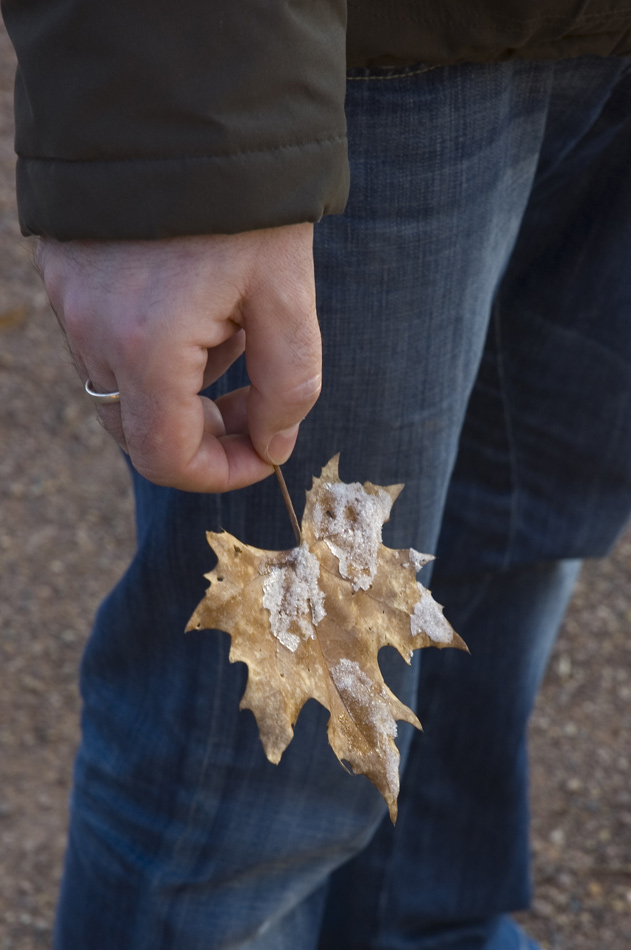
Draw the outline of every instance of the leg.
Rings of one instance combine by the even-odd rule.
[[[526,905],[529,898],[525,728],[545,661],[570,594],[578,562],[558,559],[604,554],[628,516],[631,492],[631,437],[629,366],[631,359],[630,289],[626,259],[631,241],[631,195],[626,168],[631,140],[628,64],[600,59],[558,65],[548,108],[548,124],[536,180],[514,252],[496,300],[480,370],[469,406],[447,503],[432,588],[452,622],[471,647],[472,657],[426,652],[422,658],[419,713],[427,734],[415,738],[403,782],[401,815],[395,832],[384,824],[369,848],[333,880],[323,948],[516,950],[523,938],[503,914]]]
[[[273,482],[221,498],[192,496],[160,489],[135,478],[138,512],[138,554],[125,577],[100,610],[82,665],[83,737],[76,768],[68,858],[56,937],[57,950],[84,946],[144,950],[194,950],[235,947],[310,950],[315,946],[324,885],[331,871],[366,845],[384,814],[383,802],[367,781],[345,774],[326,745],[325,712],[312,703],[301,713],[293,741],[278,768],[265,761],[251,715],[237,713],[245,670],[227,665],[228,636],[217,633],[181,634],[204,588],[203,573],[213,565],[203,530],[224,526],[248,542],[269,548],[291,546],[291,532]],[[353,147],[353,193],[346,217],[327,220],[318,230],[316,251],[319,303],[325,342],[325,395],[305,425],[298,449],[286,472],[295,500],[333,452],[341,449],[343,478],[408,482],[385,537],[388,544],[434,548],[459,432],[483,346],[491,303],[514,243],[536,169],[546,118],[535,91],[545,98],[552,69],[522,64],[494,69],[461,68],[372,82],[356,75],[349,84],[349,118]],[[414,702],[416,673],[384,653],[384,666],[392,688],[407,702]],[[402,752],[410,743],[410,730],[402,731]]]

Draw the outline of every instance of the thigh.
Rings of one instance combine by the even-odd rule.
[[[602,556],[607,553],[631,514],[631,180],[628,169],[631,146],[631,63],[624,59],[588,58],[557,64],[548,106],[548,120],[537,173],[514,251],[495,300],[486,345],[461,436],[438,553],[451,574],[469,574],[473,559],[478,570],[503,568],[545,560]]]

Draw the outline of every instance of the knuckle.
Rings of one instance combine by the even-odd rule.
[[[149,340],[144,326],[133,320],[124,320],[118,325],[112,341],[116,358],[124,364],[132,366],[143,365],[147,356]]]
[[[287,385],[280,385],[273,390],[262,393],[263,399],[260,410],[264,414],[271,414],[274,420],[271,424],[273,428],[284,428],[302,421],[316,402],[321,392],[321,376],[318,374],[307,379],[303,379],[293,384]]]
[[[146,424],[133,418],[126,418],[125,435],[129,454],[132,462],[137,472],[149,481],[162,486],[175,484],[181,475],[180,467],[174,463],[167,441],[158,425]]]
[[[322,386],[322,375],[318,367],[316,372],[313,372],[314,367],[309,367],[310,372],[300,372],[300,367],[295,367],[293,372],[285,377],[279,376],[269,381],[270,386],[264,387],[262,391],[274,397],[282,398],[282,401],[289,403],[297,402],[315,401],[320,394]]]
[[[292,283],[287,302],[291,309],[300,314],[315,316],[315,302],[314,285],[310,282],[306,282],[302,280]]]
[[[166,486],[175,484],[180,473],[172,468],[161,456],[156,454],[146,447],[135,445],[127,441],[130,458],[137,472],[147,480],[157,485]]]
[[[298,383],[288,395],[292,401],[304,405],[312,406],[318,400],[322,387],[322,378],[320,373]]]

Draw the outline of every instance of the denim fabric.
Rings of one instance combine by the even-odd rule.
[[[504,920],[501,939],[493,935],[504,911],[527,907],[530,899],[528,826],[526,725],[554,638],[575,582],[580,562],[567,560],[454,579],[443,578],[439,561],[432,582],[433,595],[446,606],[455,629],[466,631],[471,657],[457,651],[426,651],[421,664],[418,711],[425,733],[414,735],[401,787],[397,827],[384,821],[369,847],[333,877],[321,950],[444,950],[518,950],[518,931]]]
[[[318,303],[324,338],[324,393],[306,422],[285,475],[298,508],[314,473],[338,450],[344,480],[407,483],[383,535],[387,544],[440,552],[432,586],[473,655],[426,650],[409,668],[389,649],[379,658],[391,688],[408,704],[417,705],[427,732],[421,736],[402,723],[399,740],[405,767],[397,828],[388,827],[383,800],[369,782],[342,770],[326,742],[327,711],[310,701],[299,716],[294,739],[278,767],[266,762],[251,713],[237,711],[247,671],[228,662],[229,637],[223,632],[181,632],[206,586],[203,576],[214,564],[204,531],[221,527],[262,548],[291,547],[293,535],[274,481],[227,496],[197,496],[152,486],[134,474],[139,546],[131,567],[99,611],[82,663],[83,733],[75,771],[68,853],[55,939],[56,950],[316,950],[434,950],[523,950],[530,945],[505,914],[529,900],[525,727],[547,656],[577,573],[577,559],[606,551],[625,521],[631,501],[631,335],[630,304],[631,185],[626,169],[631,141],[631,84],[627,60],[585,59],[560,63],[511,63],[351,76],[347,102],[353,187],[346,215],[327,219],[315,229]],[[245,370],[238,364],[214,393],[242,384]]]

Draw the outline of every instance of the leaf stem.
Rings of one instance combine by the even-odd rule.
[[[297,544],[299,547],[301,543],[301,533],[300,528],[287,487],[280,466],[274,464],[274,469],[287,510]]]

